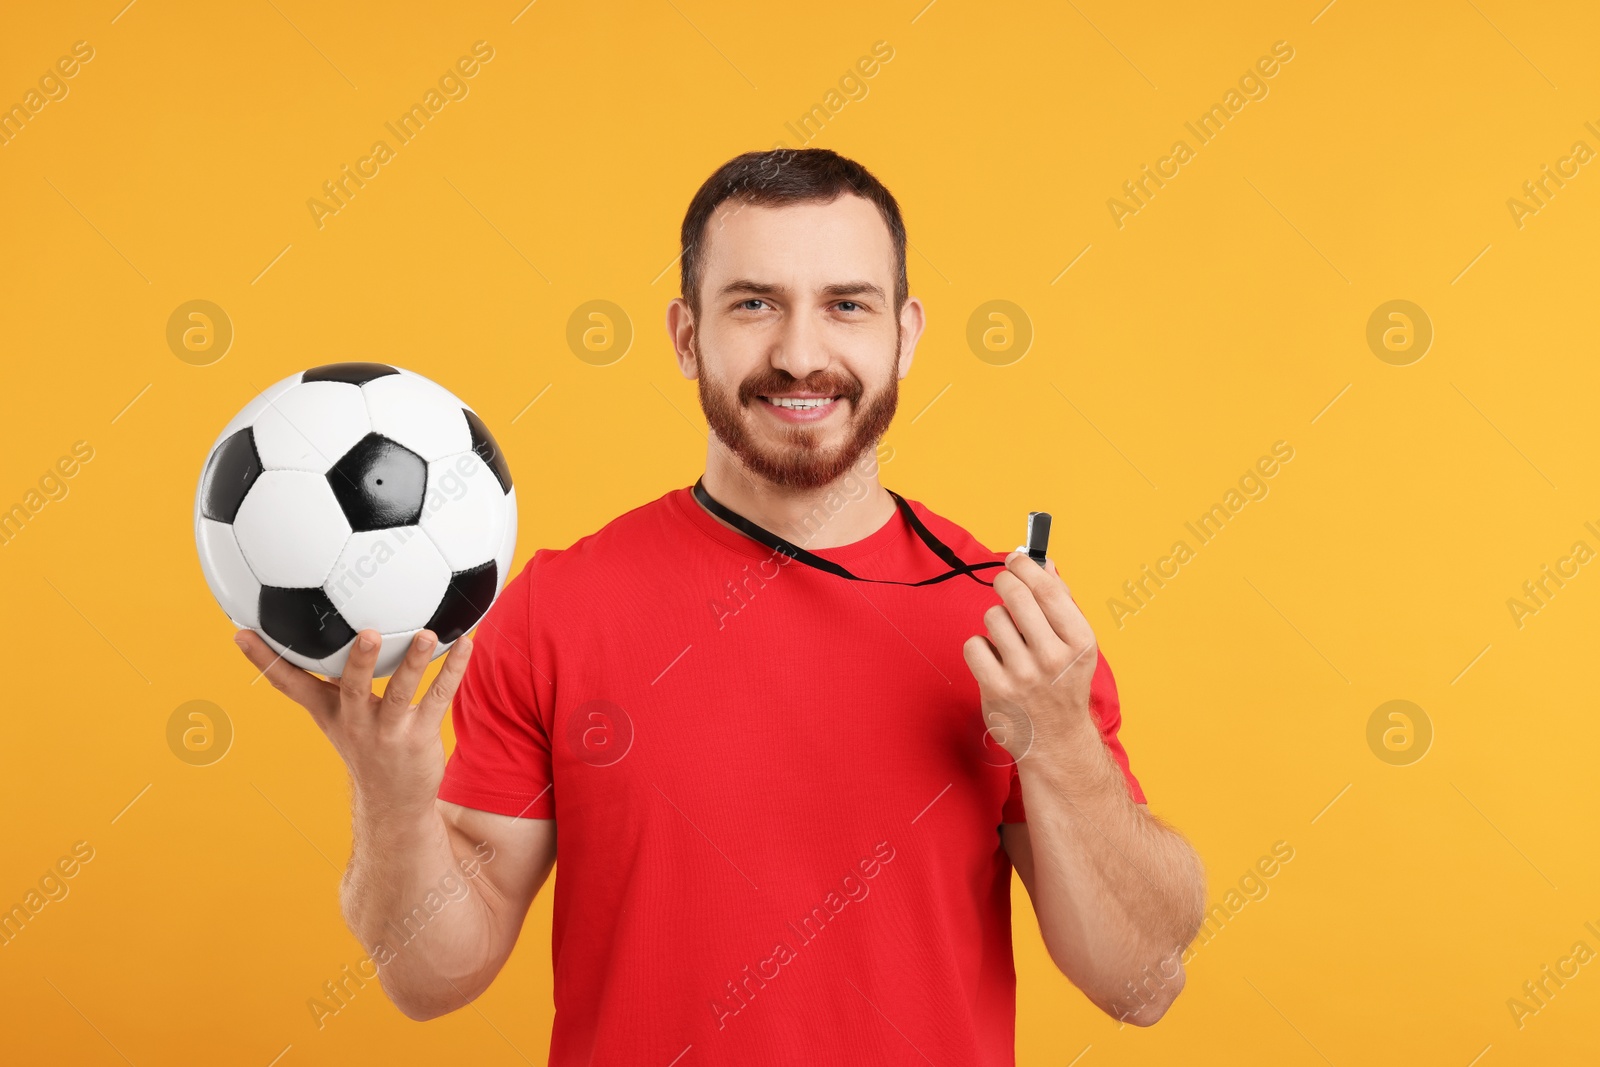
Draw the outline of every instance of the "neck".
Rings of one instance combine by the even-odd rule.
[[[774,485],[748,471],[734,455],[713,438],[708,453],[703,484],[713,499],[748,520],[808,550],[848,545],[871,535],[892,519],[897,506],[879,482],[875,449],[867,452],[837,480],[814,489],[796,489]]]

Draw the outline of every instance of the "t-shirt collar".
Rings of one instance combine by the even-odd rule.
[[[719,544],[739,554],[758,559],[765,559],[775,554],[774,550],[721,523],[694,500],[691,485],[670,492],[669,496],[679,513],[689,522]],[[878,551],[902,538],[910,536],[910,529],[897,507],[894,514],[878,529],[858,540],[844,545],[826,548],[815,548],[790,536],[791,541],[823,558],[842,563],[861,558]],[[831,515],[825,503],[818,507],[823,522]]]

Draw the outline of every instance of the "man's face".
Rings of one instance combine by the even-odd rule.
[[[894,310],[895,257],[887,226],[869,200],[847,194],[831,202],[757,208],[734,200],[718,206],[702,239],[701,306],[686,353],[679,351],[685,374],[697,379],[701,404],[713,433],[754,473],[776,485],[802,490],[825,486],[844,474],[885,433],[896,410],[899,379],[906,375],[921,324],[921,305],[911,300],[899,319]]]

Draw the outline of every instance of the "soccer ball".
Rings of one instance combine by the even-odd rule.
[[[384,635],[374,675],[392,674],[417,631],[426,627],[437,635],[436,657],[481,620],[508,576],[516,541],[516,499],[507,462],[483,421],[453,394],[421,375],[380,363],[352,362],[320,366],[281,380],[258,395],[225,427],[207,455],[193,509],[201,568],[213,595],[236,626],[251,629],[287,661],[334,678],[341,674],[357,631],[372,628]]]

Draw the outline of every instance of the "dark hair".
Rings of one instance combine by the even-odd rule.
[[[832,202],[844,193],[852,193],[874,203],[888,228],[895,254],[894,310],[897,317],[908,296],[906,264],[906,232],[899,206],[889,190],[863,166],[826,148],[791,149],[779,148],[766,151],[744,153],[726,162],[702,184],[690,204],[681,228],[681,294],[695,314],[699,314],[699,287],[703,277],[702,238],[715,209],[726,200],[738,199],[750,205],[761,206],[800,202]]]

